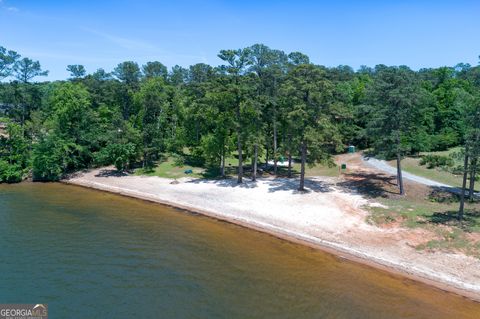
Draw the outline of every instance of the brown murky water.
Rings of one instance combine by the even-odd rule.
[[[7,186],[0,184],[0,303],[48,303],[51,318],[317,318],[480,318],[480,304],[406,279],[338,258],[329,254],[236,226],[162,206],[77,187],[57,184],[22,184]]]

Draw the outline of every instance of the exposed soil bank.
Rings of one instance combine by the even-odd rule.
[[[336,179],[309,179],[306,184],[310,192],[300,193],[296,192],[297,181],[285,179],[260,179],[256,183],[248,182],[238,186],[235,180],[201,180],[183,179],[174,184],[170,179],[124,175],[118,175],[107,169],[87,172],[71,178],[64,182],[177,207],[265,232],[286,239],[324,249],[342,256],[380,268],[400,273],[443,289],[480,301],[480,261],[472,257],[446,252],[432,252],[418,251],[414,248],[423,235],[421,230],[398,228],[384,229],[365,223],[366,213],[361,206],[372,204],[359,195],[345,192],[335,186]]]

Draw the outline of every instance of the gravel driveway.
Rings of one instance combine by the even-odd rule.
[[[412,181],[425,185],[433,187],[438,187],[455,194],[461,194],[461,190],[460,188],[438,182],[406,172],[403,170],[402,172],[403,178]],[[373,158],[362,157],[362,161],[367,165],[379,170],[387,173],[396,176],[397,172],[396,168],[389,165],[386,161]],[[475,193],[475,196],[480,196],[480,193]],[[468,190],[466,193],[468,194]]]

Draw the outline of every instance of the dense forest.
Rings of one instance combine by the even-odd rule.
[[[442,150],[455,146],[463,146],[466,172],[475,177],[480,147],[480,67],[467,64],[414,71],[406,66],[388,66],[362,67],[355,71],[349,66],[327,67],[311,63],[308,56],[299,52],[288,53],[259,44],[242,49],[220,51],[218,56],[224,63],[215,67],[201,63],[187,67],[175,66],[169,70],[160,61],[149,62],[141,66],[132,61],[121,62],[112,72],[99,69],[88,75],[83,65],[67,65],[71,77],[66,81],[35,82],[48,74],[39,63],[0,46],[0,182],[18,182],[28,177],[43,181],[57,180],[66,174],[94,166],[114,165],[121,171],[137,166],[150,168],[166,154],[187,155],[206,166],[218,168],[218,176],[225,176],[225,158],[234,157],[239,161],[236,172],[240,184],[244,177],[244,167],[248,167],[248,177],[255,180],[259,165],[273,160],[272,174],[277,174],[277,161],[283,157],[290,163],[288,172],[291,176],[291,161],[301,161],[300,190],[303,190],[305,166],[317,163],[332,164],[331,155],[344,151],[349,144],[368,150],[372,155],[397,159],[400,174],[402,157],[423,151]],[[399,174],[400,194],[405,191]]]

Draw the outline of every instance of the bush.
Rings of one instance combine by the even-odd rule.
[[[428,169],[432,169],[438,167],[451,167],[455,164],[454,163],[453,159],[449,157],[440,155],[423,155],[420,161],[420,165],[426,165]]]
[[[10,164],[6,161],[0,160],[0,183],[17,183],[22,181],[23,177],[23,169],[18,165],[14,164]]]
[[[125,170],[129,166],[135,161],[136,155],[135,145],[132,143],[121,144],[116,143],[110,144],[97,153],[95,155],[95,161],[97,165],[115,165],[116,169],[119,171]]]
[[[454,203],[459,202],[459,196],[455,194],[441,190],[437,189],[435,189],[429,194],[428,198],[431,202],[444,203]]]
[[[33,152],[32,169],[33,167],[33,181],[56,181],[60,179],[65,172],[67,166],[68,152],[66,152],[69,144],[53,135],[43,137],[35,146]]]
[[[460,139],[459,138],[458,133],[457,133],[450,129],[444,129],[440,134],[432,136],[432,140],[431,141],[432,145],[432,149],[436,151],[444,151],[451,147],[458,145]]]

